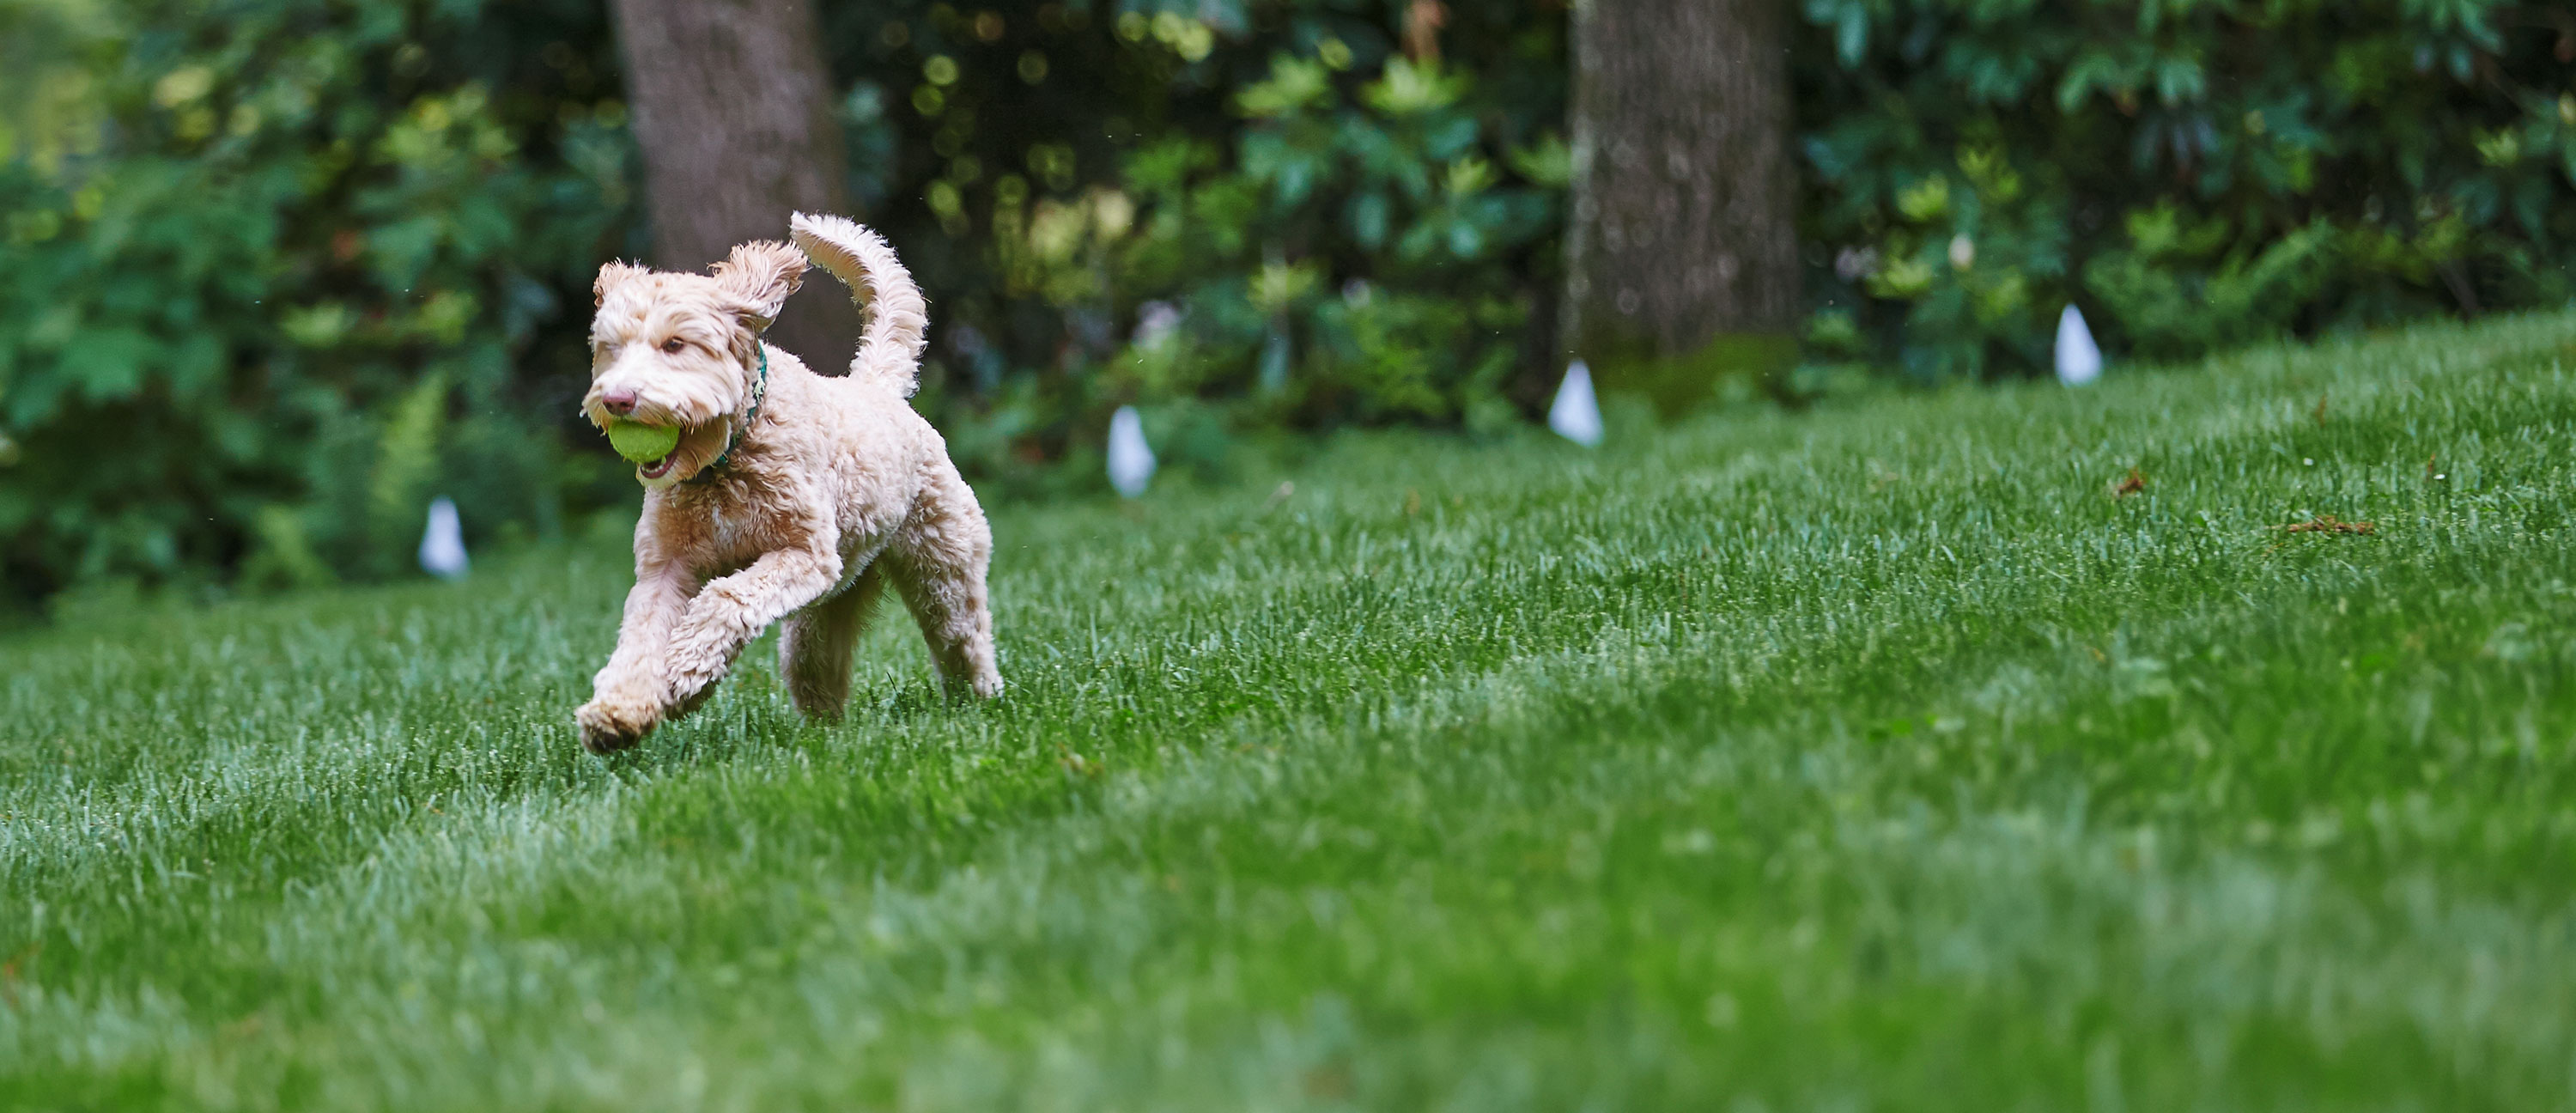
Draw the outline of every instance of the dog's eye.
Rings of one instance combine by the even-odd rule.
[[[666,340],[661,346],[661,350],[667,353],[676,354],[682,351],[686,346],[684,341],[676,337]]]

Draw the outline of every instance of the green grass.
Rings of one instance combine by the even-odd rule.
[[[1881,399],[1796,417],[1751,413],[1615,431],[1598,454],[1547,441],[1350,437],[1232,485],[1163,492],[1146,507],[1002,508],[995,571],[1008,697],[985,708],[943,704],[899,614],[867,639],[851,719],[817,728],[794,717],[760,648],[699,716],[613,761],[581,754],[569,718],[609,645],[628,566],[616,538],[517,556],[460,585],[352,591],[178,613],[101,614],[0,645],[0,1107],[424,1109],[2576,1109],[2576,317],[2555,315],[2248,354],[2196,369],[2127,373],[2085,393],[2040,386]],[[2274,530],[2319,514],[2376,525],[2369,536]]]

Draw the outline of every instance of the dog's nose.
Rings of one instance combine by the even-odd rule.
[[[631,414],[636,405],[636,395],[631,391],[615,391],[603,394],[601,401],[604,408],[616,415],[623,416]]]

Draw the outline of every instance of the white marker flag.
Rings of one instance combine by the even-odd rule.
[[[1156,468],[1156,459],[1145,438],[1139,414],[1132,406],[1122,406],[1112,415],[1107,446],[1107,469],[1111,484],[1124,496],[1131,499],[1142,496]]]
[[[1587,364],[1577,359],[1570,366],[1553,401],[1548,416],[1548,428],[1564,437],[1587,447],[1595,447],[1603,440],[1603,423]]]
[[[2098,378],[2103,366],[2102,355],[2080,311],[2070,303],[2062,312],[2055,345],[2055,370],[2060,382],[2069,386],[2087,385]]]
[[[430,574],[449,580],[461,579],[468,573],[469,561],[462,537],[460,517],[452,499],[440,497],[431,504],[428,511],[427,527],[417,555],[421,567]]]

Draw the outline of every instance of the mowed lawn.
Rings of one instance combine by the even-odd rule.
[[[996,589],[1008,695],[981,708],[940,701],[908,618],[890,612],[861,649],[858,707],[838,726],[801,723],[776,683],[765,640],[701,715],[614,760],[583,755],[569,719],[609,646],[629,567],[617,537],[487,560],[472,579],[90,620],[0,645],[0,1108],[251,1109],[2546,1110],[2576,1105],[2576,316],[2542,316],[2245,354],[2198,368],[2123,371],[2091,391],[2032,385],[1615,427],[1598,453],[1545,438],[1346,437],[1219,485],[1168,484],[1143,506],[1000,507]],[[2327,516],[2369,532],[2281,529]]]

